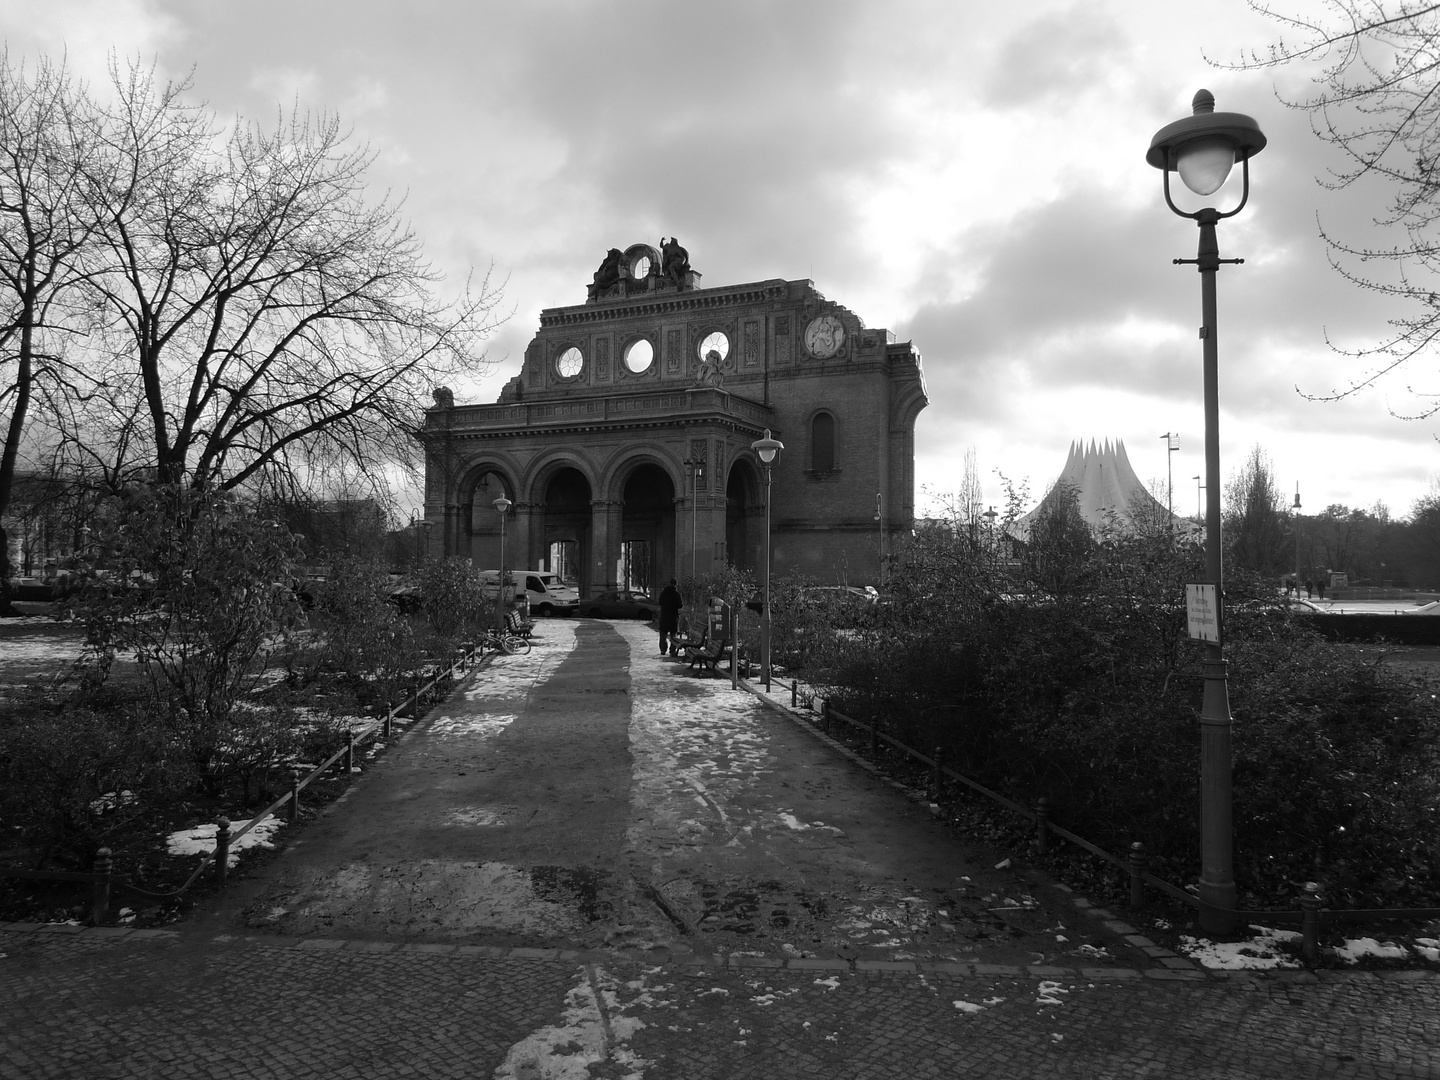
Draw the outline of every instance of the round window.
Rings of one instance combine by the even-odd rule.
[[[654,357],[653,347],[648,340],[641,338],[629,344],[625,349],[624,358],[625,365],[630,372],[637,374],[643,373],[651,367]]]
[[[652,262],[649,256],[642,254],[633,260],[630,266],[630,275],[633,279],[642,280],[648,277],[652,266]]]
[[[721,362],[725,360],[730,350],[730,345],[727,335],[719,331],[714,331],[703,338],[700,342],[697,349],[698,358],[703,362],[712,351],[717,353]]]
[[[583,355],[577,347],[571,346],[563,351],[557,359],[556,368],[561,378],[569,379],[578,376],[583,369],[584,361]]]

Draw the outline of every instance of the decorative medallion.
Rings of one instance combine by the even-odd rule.
[[[844,345],[845,331],[842,323],[836,316],[829,314],[817,316],[808,325],[804,333],[804,341],[807,349],[816,359],[827,359],[836,355]]]

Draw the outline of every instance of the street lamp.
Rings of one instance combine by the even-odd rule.
[[[505,629],[504,604],[504,595],[507,578],[505,566],[506,519],[512,504],[503,493],[493,501],[493,505],[498,513],[500,524],[499,567],[499,579],[497,585],[497,600],[496,604],[497,620],[497,632],[503,634]]]
[[[430,521],[417,518],[416,513],[412,510],[411,525],[415,538],[415,569],[418,574],[422,564],[422,551],[421,530],[425,530],[427,534],[430,527]]]
[[[771,677],[770,631],[771,627],[770,584],[771,546],[771,498],[772,466],[779,454],[784,448],[783,443],[771,437],[770,429],[766,429],[763,438],[752,442],[751,448],[759,456],[764,472],[765,497],[764,549],[763,568],[763,603],[761,619],[762,681],[768,693]]]
[[[1172,467],[1173,453],[1179,450],[1179,434],[1167,432],[1161,436],[1167,443],[1167,526],[1172,533],[1174,526],[1173,499],[1173,471]]]
[[[1174,214],[1195,220],[1200,230],[1197,259],[1174,259],[1175,264],[1195,264],[1201,276],[1205,441],[1207,577],[1214,588],[1219,618],[1219,640],[1206,642],[1201,727],[1201,870],[1199,888],[1201,928],[1211,934],[1229,934],[1235,929],[1236,889],[1233,872],[1231,736],[1232,721],[1223,648],[1223,578],[1221,552],[1218,410],[1218,358],[1215,278],[1219,265],[1244,261],[1219,258],[1215,227],[1219,220],[1236,215],[1249,199],[1249,159],[1265,147],[1267,140],[1253,119],[1238,113],[1215,113],[1213,94],[1203,89],[1194,94],[1192,115],[1165,126],[1153,138],[1145,161],[1163,172],[1165,201]],[[1237,159],[1242,165],[1243,191],[1238,206],[1223,213],[1209,206],[1193,212],[1180,211],[1170,196],[1170,170],[1177,170],[1186,187],[1199,196],[1210,196],[1222,186]]]
[[[1300,520],[1301,500],[1298,481],[1293,506],[1295,541],[1295,575],[1296,595],[1298,600],[1298,592],[1300,581]]]
[[[692,522],[691,575],[692,581],[696,576],[696,559],[698,528],[698,484],[704,475],[704,460],[699,458],[695,459],[686,458],[683,462],[690,480],[692,511]]]
[[[885,534],[883,493],[876,492],[876,510],[873,519],[878,523],[879,529],[879,585],[883,589],[885,582],[885,551],[884,544]]]
[[[1203,484],[1201,475],[1197,475],[1193,477],[1197,483],[1197,525],[1203,520],[1204,513],[1202,503]]]

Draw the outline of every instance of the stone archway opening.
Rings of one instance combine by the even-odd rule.
[[[620,587],[652,595],[676,575],[676,531],[675,486],[669,474],[657,465],[647,463],[638,466],[627,477],[622,490],[622,511],[620,556],[615,578]]]
[[[496,568],[500,557],[500,517],[493,504],[502,494],[514,504],[516,488],[499,472],[492,469],[480,472],[461,503],[461,515],[466,534],[458,554],[470,558],[478,568]],[[508,520],[514,520],[514,506],[508,514]]]
[[[537,556],[544,568],[561,575],[564,579],[576,581],[583,590],[589,583],[586,568],[589,564],[592,528],[592,489],[584,474],[574,467],[562,467],[554,472],[546,482],[542,493],[543,519]]]
[[[725,532],[726,560],[738,569],[756,570],[760,564],[763,521],[757,514],[763,515],[763,496],[759,479],[750,463],[742,458],[733,464],[727,477],[725,493]]]

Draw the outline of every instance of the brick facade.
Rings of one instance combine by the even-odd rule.
[[[544,310],[521,370],[493,405],[453,406],[446,392],[438,392],[421,436],[427,447],[426,509],[432,554],[460,554],[488,567],[498,560],[499,518],[491,503],[502,489],[514,504],[506,523],[507,565],[545,566],[554,541],[574,541],[583,594],[615,587],[622,540],[647,540],[657,581],[710,571],[717,557],[751,567],[760,565],[764,498],[761,469],[749,445],[767,429],[786,444],[772,477],[773,566],[776,573],[799,570],[825,582],[876,582],[880,534],[910,530],[914,511],[913,438],[915,419],[927,403],[919,353],[822,296],[809,281],[770,280],[716,288],[698,288],[698,274],[686,270],[679,286],[659,273],[660,253],[644,244],[626,250],[619,283],[593,288],[586,304]],[[833,420],[833,461],[815,444],[816,420],[823,412]],[[701,343],[725,355],[719,365],[705,363]],[[884,522],[876,522],[877,493],[884,507]]]

